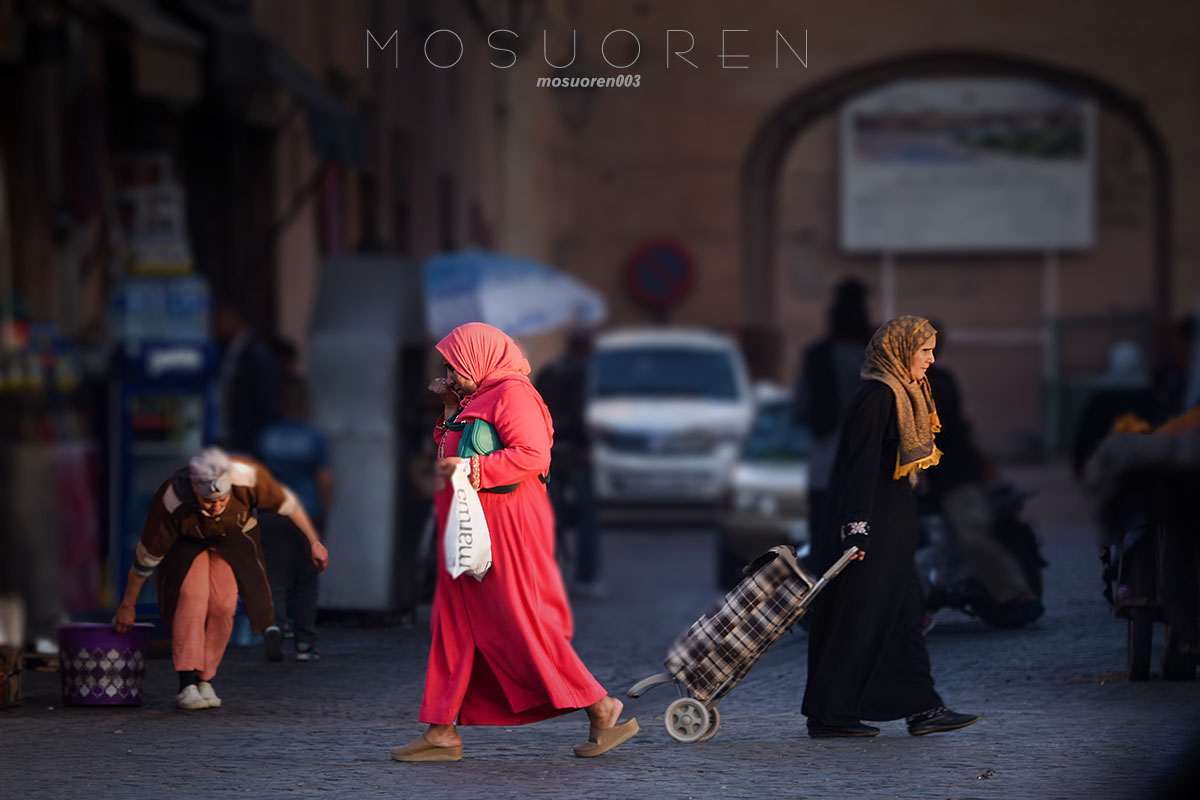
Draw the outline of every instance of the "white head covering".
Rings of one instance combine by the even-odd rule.
[[[1135,388],[1144,387],[1149,383],[1141,348],[1135,342],[1128,340],[1120,340],[1113,344],[1109,352],[1109,359],[1107,371],[1099,380],[1100,385],[1108,387]]]
[[[228,495],[231,489],[231,474],[232,464],[227,454],[218,447],[207,447],[188,461],[189,476],[193,490],[198,497],[206,499],[217,499]]]

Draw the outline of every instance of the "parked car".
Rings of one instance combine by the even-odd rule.
[[[669,328],[634,328],[609,331],[596,338],[588,391],[587,419],[593,435],[593,475],[599,500],[641,503],[717,503],[728,484],[729,474],[752,419],[754,405],[744,360],[738,345],[728,335],[693,329]]]
[[[809,544],[808,463],[813,438],[808,428],[794,422],[790,397],[779,393],[761,402],[733,472],[719,515],[717,566],[718,582],[724,588],[730,588],[742,578],[742,567],[773,546],[790,543],[800,551]]]

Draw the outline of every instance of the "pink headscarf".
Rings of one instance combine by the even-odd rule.
[[[518,346],[506,333],[486,323],[472,322],[457,327],[435,346],[438,351],[455,370],[477,384],[477,394],[504,380],[519,380],[529,384],[530,365]]]

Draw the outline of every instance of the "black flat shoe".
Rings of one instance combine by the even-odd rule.
[[[860,723],[848,726],[834,726],[808,723],[808,734],[810,738],[850,738],[873,737],[879,734],[880,730],[878,728],[866,725]]]
[[[950,731],[966,727],[978,721],[981,716],[959,713],[947,710],[935,716],[922,721],[909,724],[908,729],[910,734],[916,736],[939,732]]]

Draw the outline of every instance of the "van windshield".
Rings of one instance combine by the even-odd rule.
[[[795,422],[790,401],[776,401],[764,405],[757,414],[750,434],[745,443],[743,453],[745,459],[751,461],[788,461],[803,460],[809,457],[812,447],[812,435],[808,428]]]
[[[739,394],[734,362],[729,352],[709,349],[665,347],[608,348],[596,352],[593,358],[593,395],[598,398],[625,397],[666,397],[737,401]]]

